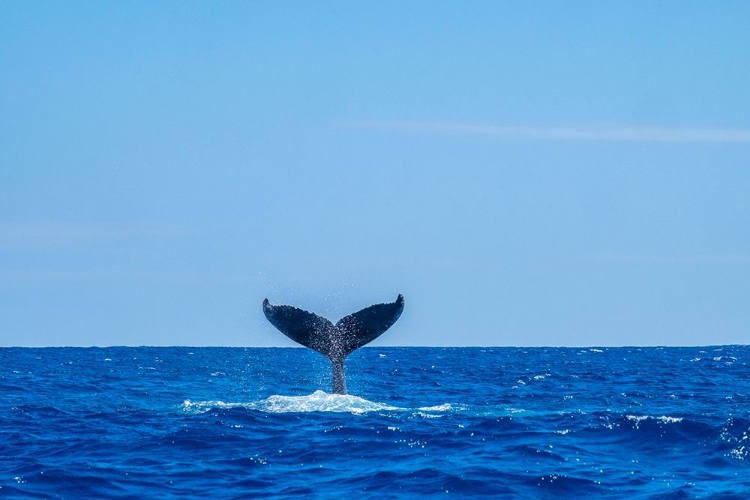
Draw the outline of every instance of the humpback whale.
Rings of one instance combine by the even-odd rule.
[[[377,338],[396,322],[403,310],[404,298],[400,293],[395,302],[373,305],[340,319],[335,325],[328,319],[292,306],[270,304],[267,298],[263,301],[263,311],[269,322],[285,335],[297,343],[321,353],[331,361],[333,374],[333,392],[337,394],[347,394],[344,373],[344,361],[349,354]]]

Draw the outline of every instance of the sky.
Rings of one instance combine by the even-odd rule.
[[[293,346],[262,315],[263,298],[313,311],[334,321],[361,308],[405,296],[407,305],[399,321],[372,345],[461,346],[576,346],[748,344],[750,335],[750,3],[744,1],[352,2],[5,1],[0,2],[0,346],[85,346],[138,345]]]

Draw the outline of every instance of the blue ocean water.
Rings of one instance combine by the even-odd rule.
[[[330,366],[325,358],[307,349],[177,348],[0,348],[0,498],[331,498],[352,495],[367,498],[406,498],[438,496],[521,498],[750,498],[750,346],[723,346],[694,348],[362,348],[347,360],[348,396],[330,395]]]

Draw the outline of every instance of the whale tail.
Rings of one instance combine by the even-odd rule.
[[[333,370],[333,393],[346,394],[346,389],[343,365],[346,357],[355,350],[367,344],[381,335],[396,322],[403,310],[404,298],[400,293],[395,302],[373,305],[340,319],[335,325],[327,319],[312,313],[288,305],[271,305],[267,298],[263,302],[263,310],[268,321],[289,338],[302,345],[323,354],[331,361]]]

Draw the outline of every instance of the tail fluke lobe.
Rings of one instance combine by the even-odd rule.
[[[352,352],[380,336],[398,320],[404,308],[404,297],[400,294],[395,302],[373,305],[341,319],[334,325],[325,318],[292,306],[270,304],[267,298],[263,302],[263,310],[268,321],[289,338],[302,345],[321,353],[331,361],[333,370],[333,393],[346,394],[346,389],[343,365],[345,358]]]
[[[329,340],[335,327],[329,320],[312,313],[288,305],[271,305],[266,298],[263,303],[263,311],[269,322],[285,335],[297,343],[329,356],[327,347],[331,344]]]
[[[372,341],[381,335],[397,321],[404,308],[404,296],[399,294],[397,300],[392,303],[377,304],[366,308],[345,317],[338,321],[335,326],[341,333],[343,343],[342,347],[345,356]]]

